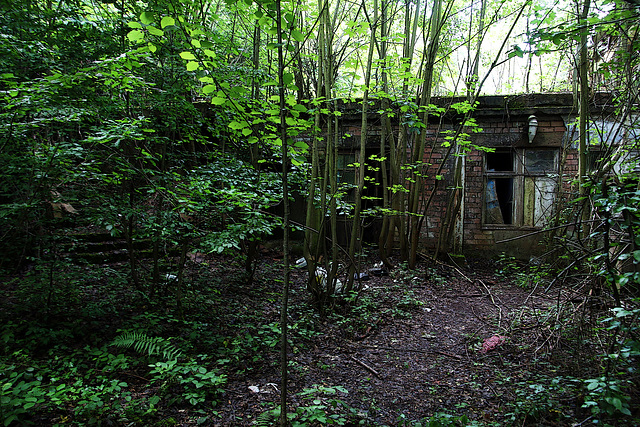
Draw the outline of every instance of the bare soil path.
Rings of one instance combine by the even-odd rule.
[[[321,318],[316,326],[319,333],[291,350],[291,406],[305,405],[304,399],[296,394],[315,385],[344,387],[349,394],[337,393],[339,399],[346,403],[358,417],[370,425],[401,425],[404,420],[424,419],[438,413],[461,416],[495,425],[506,425],[515,410],[521,415],[531,412],[531,420],[547,419],[551,425],[563,425],[561,420],[573,416],[565,412],[567,407],[579,407],[573,396],[565,396],[561,409],[539,406],[533,397],[532,379],[553,378],[558,367],[548,363],[548,351],[553,345],[540,327],[544,310],[554,305],[553,293],[543,294],[542,286],[522,289],[495,275],[495,266],[488,261],[476,261],[463,268],[439,263],[413,271],[399,269],[384,277],[373,277],[363,285],[358,305],[335,308],[340,315]],[[219,408],[219,425],[251,425],[261,412],[277,403],[279,382],[276,350],[257,366],[248,365],[246,372],[230,377],[226,387],[225,404]],[[299,307],[305,305],[305,273],[298,270],[293,273],[294,295]],[[276,304],[264,313],[277,320]],[[355,322],[357,327],[344,318],[360,316]],[[297,315],[293,308],[290,321],[295,322]]]

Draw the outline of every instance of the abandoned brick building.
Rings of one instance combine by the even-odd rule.
[[[494,148],[492,152],[472,149],[464,155],[461,182],[461,208],[451,237],[456,251],[471,255],[489,255],[504,252],[524,259],[543,250],[544,234],[535,232],[559,219],[558,201],[572,199],[578,170],[577,131],[576,120],[578,113],[571,94],[533,94],[516,96],[485,96],[479,98],[477,107],[473,115],[481,131],[470,135],[473,145]],[[436,246],[447,207],[455,156],[446,156],[442,141],[446,131],[455,128],[461,120],[458,114],[446,114],[441,118],[430,120],[427,133],[431,147],[424,154],[424,162],[429,165],[425,194],[435,185],[435,177],[442,161],[447,157],[442,172],[444,179],[439,185],[427,210],[421,237],[423,246],[432,250]],[[361,104],[342,104],[339,128],[343,135],[338,163],[344,165],[357,159],[361,129]],[[606,107],[608,99],[604,94],[591,106],[591,119],[602,124],[601,129],[610,130],[616,126],[606,118],[612,111]],[[367,155],[379,153],[380,135],[380,119],[373,114],[368,126],[367,141]],[[593,163],[598,159],[599,147],[594,134],[591,141],[589,157]],[[433,99],[434,104],[445,107],[462,99]],[[616,137],[619,141],[626,136],[620,132]]]

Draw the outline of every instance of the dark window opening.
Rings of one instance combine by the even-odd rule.
[[[514,172],[514,152],[510,150],[496,150],[495,152],[486,154],[486,170],[493,172]]]
[[[490,224],[513,224],[513,178],[491,178],[487,180],[486,195],[486,212],[485,223]]]

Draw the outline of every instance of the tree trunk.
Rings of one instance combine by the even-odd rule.
[[[367,137],[369,86],[371,82],[371,75],[376,37],[376,29],[378,18],[378,1],[374,0],[374,21],[371,25],[370,43],[365,70],[365,88],[363,96],[362,105],[360,147],[357,178],[358,182],[355,195],[354,208],[354,212],[348,254],[350,265],[348,272],[346,291],[348,292],[352,289],[357,266],[355,260],[355,255],[356,249],[360,251],[361,241],[361,226],[362,194],[364,189],[365,177],[366,145]]]
[[[420,106],[427,106],[431,100],[431,89],[433,78],[435,61],[439,43],[440,32],[442,27],[442,0],[434,0],[433,8],[429,26],[429,42],[425,59],[424,78],[420,102]],[[420,199],[422,195],[423,179],[419,174],[413,174],[413,182],[409,196],[409,225],[410,247],[408,263],[409,268],[413,269],[416,265],[420,231],[418,213]],[[424,126],[412,157],[412,164],[421,169],[422,169],[421,161],[424,155],[426,144],[426,132],[429,117],[427,111],[420,114],[422,122]],[[451,8],[451,2],[446,9]]]
[[[276,23],[278,47],[278,76],[280,116],[279,135],[281,140],[282,172],[283,220],[283,287],[281,305],[281,341],[280,346],[281,366],[281,403],[280,426],[287,427],[287,404],[288,382],[287,334],[288,330],[288,307],[290,272],[289,258],[290,250],[289,232],[290,228],[290,217],[288,175],[288,150],[285,95],[284,74],[284,61],[283,42],[282,19],[281,0],[276,0]]]

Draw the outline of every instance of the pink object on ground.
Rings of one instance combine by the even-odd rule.
[[[506,337],[498,335],[495,335],[490,338],[485,339],[482,345],[482,349],[479,351],[482,353],[486,353],[494,349],[498,346],[502,344],[506,339]]]

